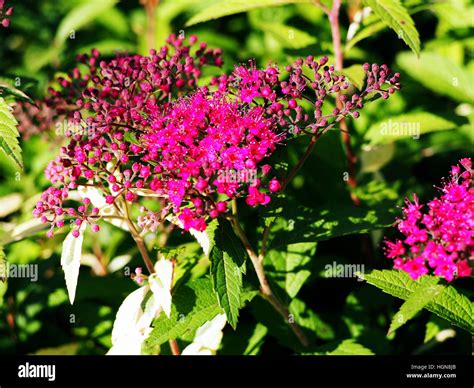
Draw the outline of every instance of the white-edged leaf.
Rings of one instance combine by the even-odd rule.
[[[64,272],[68,294],[71,306],[74,302],[77,285],[82,252],[83,234],[86,227],[86,223],[83,223],[79,230],[80,234],[77,238],[72,235],[72,231],[67,235],[63,243],[61,259],[61,265]]]
[[[153,293],[155,299],[158,306],[162,308],[168,318],[170,319],[172,298],[171,293],[174,266],[172,261],[162,258],[156,262],[154,267],[156,272],[149,276],[149,285]]]
[[[3,218],[10,214],[16,212],[19,208],[20,210],[22,203],[23,205],[23,197],[21,194],[17,193],[12,193],[5,196],[1,197],[0,198],[0,218]]]
[[[182,355],[215,355],[223,337],[223,330],[227,321],[226,314],[219,314],[211,320],[206,322],[200,327],[196,331],[195,337],[192,343],[185,348],[182,352]]]
[[[108,271],[111,273],[118,271],[130,262],[132,258],[132,256],[128,254],[124,254],[126,255],[121,255],[117,256],[111,260],[107,266]]]
[[[148,286],[144,286],[130,293],[122,303],[117,313],[112,332],[112,347],[107,354],[110,355],[140,355],[143,341],[146,339],[151,331],[151,325],[152,321],[160,312],[153,294]]]

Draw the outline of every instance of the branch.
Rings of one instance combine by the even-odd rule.
[[[334,0],[332,8],[328,15],[329,22],[330,22],[335,59],[335,69],[340,72],[343,68],[343,64],[344,58],[341,43],[339,19],[339,13],[341,4],[341,0]],[[358,184],[355,175],[355,167],[357,160],[356,156],[351,145],[350,136],[346,120],[342,119],[340,122],[340,126],[342,131],[341,135],[344,146],[348,168],[348,176],[349,174],[348,184],[351,189],[356,188]],[[356,206],[360,205],[360,199],[351,191],[351,199]],[[341,109],[343,105],[339,98],[340,94],[338,93],[336,100],[337,109]]]
[[[257,275],[260,285],[260,290],[261,294],[275,309],[290,326],[290,327],[303,346],[308,346],[309,344],[308,340],[299,325],[293,321],[289,321],[290,314],[288,308],[281,303],[274,294],[270,286],[266,276],[263,264],[263,259],[259,258],[253,249],[245,233],[236,217],[231,217],[235,232],[242,242],[251,260]]]

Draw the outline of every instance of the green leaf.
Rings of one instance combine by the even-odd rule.
[[[214,236],[214,245],[210,253],[211,269],[211,277],[213,282],[213,286],[218,298],[219,303],[226,313],[228,321],[235,330],[241,304],[242,280],[242,274],[245,273],[245,260],[247,254],[242,244],[233,231],[229,221],[220,221]]]
[[[245,355],[255,355],[259,354],[261,348],[264,342],[264,338],[265,338],[268,332],[268,328],[260,323],[257,323],[255,327],[254,331],[248,342],[247,346],[243,353]]]
[[[450,322],[450,323],[459,327],[471,333],[474,333],[474,318],[473,303],[464,295],[460,293],[452,286],[446,286],[443,292],[428,303],[425,308]],[[414,282],[406,272],[395,270],[373,270],[370,274],[358,275],[370,284],[379,288],[386,293],[405,300],[409,298],[418,288],[426,286],[433,286],[438,282],[438,278],[434,276],[430,276],[426,275],[419,278]]]
[[[288,245],[286,251],[281,251],[271,250],[266,257],[266,261],[273,267],[267,271],[270,277],[285,289],[290,298],[294,298],[310,275],[311,272],[308,266],[316,250],[316,243],[311,242],[307,243],[299,243]]]
[[[338,345],[337,348],[329,352],[326,352],[327,355],[374,355],[374,353],[369,349],[357,343],[353,339],[345,340]]]
[[[310,3],[310,0],[248,0],[244,1],[240,0],[216,0],[218,1],[209,2],[209,6],[203,9],[186,22],[186,26],[189,26],[207,21],[217,19],[222,17],[244,12],[254,9],[298,3]]]
[[[443,286],[428,284],[417,289],[408,297],[399,310],[393,317],[389,330],[388,335],[390,335],[412,318],[430,302],[444,290]]]
[[[360,158],[361,166],[360,171],[364,173],[372,173],[380,171],[382,167],[391,161],[395,154],[396,146],[392,141],[391,143],[381,144],[365,144],[361,147]]]
[[[27,95],[25,93],[9,83],[8,82],[0,81],[0,95],[4,96],[8,95],[12,95],[13,96],[17,99],[28,102],[34,104],[34,101]]]
[[[406,73],[427,88],[441,95],[449,97],[454,100],[460,102],[468,102],[474,105],[474,80],[471,73],[466,69],[459,66],[450,59],[435,53],[425,52],[418,58],[409,53],[402,53],[397,56],[397,65]]]
[[[291,302],[289,306],[289,310],[292,317],[299,326],[304,329],[307,329],[311,333],[320,339],[326,340],[330,340],[334,339],[335,334],[333,330],[329,324],[323,321],[321,317],[318,314],[308,307],[306,305],[302,300],[294,298]]]
[[[442,319],[436,315],[432,315],[432,316],[426,325],[425,336],[423,344],[424,343],[425,344],[434,339],[436,339],[437,335],[444,330],[450,328],[449,324],[446,320]]]
[[[4,251],[2,246],[0,246],[0,307],[3,306],[3,298],[7,290],[8,286],[7,287],[8,273],[8,265]]]
[[[361,355],[374,355],[374,353],[369,349],[360,344],[355,342],[354,339],[346,339],[339,343],[331,343],[318,347],[317,351],[309,353],[302,353],[308,355]]]
[[[317,39],[313,36],[305,32],[294,27],[282,24],[274,23],[259,22],[256,26],[266,33],[270,34],[274,38],[275,38],[282,47],[292,49],[300,49],[315,43],[317,42]]]
[[[211,281],[206,278],[201,278],[184,285],[177,287],[173,294],[173,300],[170,319],[164,313],[154,320],[153,329],[146,341],[147,346],[155,346],[160,345],[171,339],[181,338],[187,341],[192,341],[196,330],[207,321],[211,320],[218,314],[223,313],[212,287]]]
[[[418,139],[420,135],[435,131],[446,130],[456,128],[456,124],[441,117],[428,112],[417,112],[396,116],[374,124],[369,128],[365,134],[365,139],[371,144],[386,144],[401,139],[411,138]]]
[[[100,18],[97,18],[97,23],[108,29],[113,32],[113,36],[127,37],[130,32],[130,30],[127,19],[123,13],[116,8],[109,7],[107,11],[102,14]]]
[[[417,31],[413,20],[405,7],[401,4],[399,0],[365,0],[365,4],[370,7],[371,7],[375,14],[390,28],[395,31],[398,35],[412,50],[417,55],[419,55],[420,49],[420,41],[418,31]]]
[[[21,155],[21,151],[18,140],[19,134],[17,127],[17,122],[12,113],[12,108],[6,103],[4,99],[0,97],[0,149],[21,169],[23,168],[23,164]]]
[[[99,2],[94,0],[90,0],[84,3],[81,3],[75,7],[64,17],[59,26],[54,39],[54,44],[57,48],[62,45],[73,31],[75,32],[90,23],[97,18],[101,16],[114,6],[119,0],[103,0]]]
[[[313,242],[326,240],[334,237],[352,234],[358,234],[367,233],[372,230],[381,229],[392,224],[394,216],[386,206],[373,209],[369,209],[349,205],[329,204],[323,208],[312,209],[299,206],[292,206],[288,205],[275,209],[269,211],[264,217],[271,217],[278,216],[280,218],[272,230],[274,234],[270,246],[274,248],[285,246],[289,244],[300,242]]]
[[[384,29],[387,26],[382,22],[377,22],[370,24],[365,27],[356,34],[350,41],[346,43],[344,49],[346,53],[354,46],[359,42],[367,38]]]
[[[361,90],[364,85],[364,82],[366,74],[364,70],[362,65],[358,64],[356,64],[339,71],[345,76],[346,76],[353,85],[360,90]]]

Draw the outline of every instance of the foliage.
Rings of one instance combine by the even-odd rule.
[[[394,269],[383,248],[400,238],[395,229],[408,214],[399,208],[406,196],[416,193],[420,203],[430,203],[449,167],[472,156],[474,140],[472,30],[473,5],[466,0],[439,3],[416,0],[366,0],[357,2],[332,0],[188,1],[161,0],[154,9],[135,1],[8,1],[0,16],[0,179],[0,319],[7,323],[0,327],[0,354],[173,354],[178,347],[183,354],[307,355],[470,354],[470,338],[473,331],[472,277],[453,269],[448,277],[434,270],[413,280],[408,273]],[[406,262],[427,249],[423,240],[397,251],[396,259]],[[458,232],[472,239],[472,226],[454,227],[454,234],[438,236],[434,225],[430,242],[455,241]],[[456,246],[467,266],[472,267],[471,244]],[[166,128],[179,128],[183,121],[187,129],[178,140]],[[212,166],[214,151],[224,135],[229,137]],[[239,172],[255,169],[258,174],[241,182]],[[340,48],[334,44],[333,33],[336,26],[341,34]],[[225,186],[218,172],[227,167],[225,178],[233,184]],[[458,218],[468,219],[472,212],[467,206]],[[403,238],[418,234],[421,222]],[[166,55],[160,51],[171,32]],[[258,149],[262,156],[248,157]],[[453,198],[453,209],[462,206]]]

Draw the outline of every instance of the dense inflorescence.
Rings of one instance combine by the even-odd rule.
[[[54,109],[58,117],[68,117],[76,130],[68,131],[69,143],[60,149],[60,155],[46,168],[46,175],[55,186],[45,191],[33,214],[44,222],[51,224],[50,235],[69,218],[73,221],[75,235],[79,235],[79,227],[86,221],[97,231],[101,212],[87,197],[78,208],[65,206],[70,191],[82,186],[93,186],[101,192],[107,205],[116,207],[141,201],[140,196],[154,197],[162,209],[156,213],[144,208],[138,222],[139,227],[155,229],[164,219],[180,221],[184,229],[205,230],[208,219],[227,213],[232,199],[243,198],[249,206],[267,205],[272,195],[283,187],[268,159],[288,137],[303,133],[318,137],[346,116],[358,117],[365,96],[377,94],[385,98],[400,86],[397,74],[392,74],[385,65],[365,65],[368,79],[367,87],[359,94],[343,94],[350,86],[346,78],[327,65],[327,56],[316,61],[312,56],[286,67],[287,77],[283,76],[277,67],[272,65],[262,70],[257,69],[253,62],[235,67],[231,75],[214,76],[208,85],[198,85],[203,72],[210,64],[218,67],[222,64],[221,49],[209,49],[192,35],[187,46],[184,40],[172,35],[160,51],[151,50],[150,56],[120,56],[109,61],[102,61],[96,49],[89,55],[78,58],[88,69],[74,68],[68,77],[58,79],[59,89],[51,89],[47,104]],[[329,95],[342,99],[342,108],[323,114],[323,104]],[[302,109],[305,104],[310,107],[309,114]]]
[[[405,236],[403,240],[386,241],[386,253],[387,257],[394,260],[394,267],[407,272],[414,279],[431,272],[450,281],[458,277],[466,277],[471,276],[472,270],[471,266],[474,260],[474,172],[470,158],[460,160],[460,164],[452,167],[449,179],[443,182],[440,196],[433,199],[424,206],[415,195],[412,203],[407,199],[403,212],[403,218],[398,220],[398,230]],[[424,213],[423,208],[427,209]]]
[[[7,18],[12,15],[14,11],[14,7],[9,7],[4,10],[5,6],[5,0],[0,0],[0,25],[5,28],[9,27],[11,21]]]

